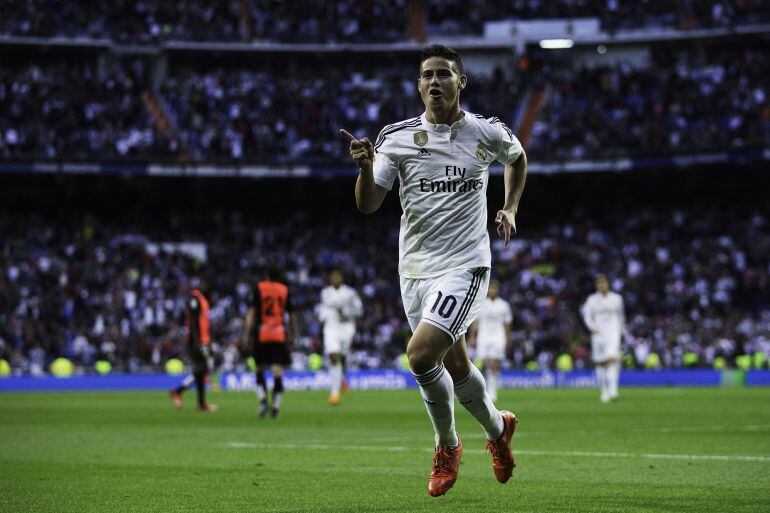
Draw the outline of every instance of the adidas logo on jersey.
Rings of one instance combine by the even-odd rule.
[[[419,158],[431,157],[431,153],[424,148],[421,148],[418,152],[416,156]]]

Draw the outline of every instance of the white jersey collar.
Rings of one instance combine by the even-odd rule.
[[[428,121],[426,111],[421,116],[422,123],[423,127],[435,132],[444,132],[449,131],[452,129],[458,129],[462,127],[467,124],[469,119],[472,115],[465,111],[460,111],[464,114],[460,119],[454,122],[451,126],[446,124],[435,124]]]

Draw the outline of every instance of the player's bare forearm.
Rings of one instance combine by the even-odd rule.
[[[244,323],[244,332],[243,339],[241,344],[243,348],[247,348],[250,344],[250,340],[253,328],[254,315],[254,311],[251,307],[247,312]]]
[[[382,203],[387,192],[385,188],[379,186],[374,182],[372,166],[362,166],[356,184],[355,192],[356,204],[359,210],[365,214],[369,214],[378,210]]]
[[[373,171],[371,167],[366,167],[364,168],[360,168],[356,183],[355,192],[356,203],[359,210],[365,213],[366,207],[369,206],[370,200],[373,195],[375,184],[373,176]]]
[[[527,172],[527,157],[523,150],[518,159],[511,164],[505,166],[504,174],[505,196],[503,210],[509,211],[515,215],[518,210],[519,202],[523,192],[526,180]]]
[[[502,209],[497,212],[495,219],[498,234],[502,237],[507,246],[512,235],[516,233],[516,226],[515,217],[518,210],[519,203],[525,184],[527,172],[527,162],[526,155],[523,150],[517,160],[512,163],[505,166],[504,174],[505,192],[504,205]]]

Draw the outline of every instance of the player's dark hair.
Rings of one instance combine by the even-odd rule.
[[[280,268],[277,264],[273,263],[269,263],[265,268],[265,274],[268,280],[276,282],[282,282],[282,273]]]
[[[443,45],[437,44],[433,44],[423,49],[421,53],[420,67],[424,61],[432,57],[439,57],[455,63],[458,74],[462,75],[464,72],[462,60],[458,53],[452,49]]]

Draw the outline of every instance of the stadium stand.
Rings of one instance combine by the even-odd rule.
[[[302,1],[303,16],[299,20],[293,3],[267,0],[231,0],[223,2],[209,2],[202,0],[157,2],[146,0],[134,1],[75,1],[3,0],[0,4],[0,33],[18,36],[69,37],[107,39],[122,43],[146,44],[172,40],[233,42],[240,41],[262,41],[288,43],[343,43],[392,42],[406,39],[409,13],[416,11],[431,34],[467,35],[483,33],[484,22],[507,19],[568,19],[592,17],[599,19],[603,27],[611,31],[649,26],[691,30],[704,27],[727,27],[770,21],[770,3],[766,0],[690,0],[674,3],[663,0],[516,0],[512,2],[485,2],[481,0],[439,0],[428,2],[413,0],[386,1],[382,0],[326,2],[322,0]]]
[[[566,159],[577,159],[600,155],[657,154],[696,150],[759,147],[770,142],[770,112],[767,95],[770,91],[770,59],[764,45],[744,44],[729,44],[719,41],[688,46],[652,45],[651,60],[640,66],[624,63],[609,65],[589,65],[553,72],[546,86],[548,98],[543,111],[534,128],[532,154],[536,158],[548,155]]]
[[[441,0],[429,3],[430,34],[482,33],[484,22],[492,20],[515,19],[550,19],[557,18],[568,19],[592,17],[600,19],[603,27],[611,31],[644,27],[669,27],[689,30],[706,27],[723,27],[769,21],[770,5],[766,0],[748,0],[736,2],[724,0],[693,0],[678,2],[659,0],[630,1],[622,0],[515,0],[511,2],[486,2],[482,0]]]
[[[215,204],[190,211],[185,205],[218,197],[229,179],[200,183],[174,182],[176,201],[168,197],[168,185],[146,177],[146,190],[116,178],[99,189],[83,178],[62,198],[57,185],[10,187],[16,206],[0,215],[0,351],[20,370],[39,373],[55,356],[64,355],[86,367],[98,357],[110,359],[118,370],[157,370],[170,357],[180,354],[184,286],[199,277],[211,290],[213,338],[221,348],[226,369],[244,365],[236,348],[251,287],[266,261],[277,261],[285,271],[300,315],[301,335],[294,357],[295,368],[305,368],[307,355],[319,349],[321,332],[314,310],[328,271],[336,265],[348,269],[348,281],[360,291],[367,310],[355,341],[352,365],[365,368],[395,366],[409,332],[395,279],[399,209],[393,197],[377,216],[360,216],[353,207],[349,180],[313,181],[300,188],[290,181],[240,183],[241,197],[223,197]],[[635,365],[642,366],[651,351],[659,355],[665,367],[681,367],[683,353],[697,353],[699,365],[709,366],[720,355],[731,364],[737,355],[770,350],[770,282],[767,186],[760,173],[748,173],[742,185],[727,185],[728,172],[714,174],[714,187],[705,191],[695,178],[698,171],[616,178],[600,173],[535,181],[522,207],[519,236],[507,247],[493,241],[494,273],[514,311],[515,349],[508,355],[515,368],[534,362],[546,369],[560,353],[571,353],[579,367],[588,365],[587,334],[579,319],[579,306],[592,288],[592,275],[605,271],[625,297],[632,339],[627,343]],[[33,193],[48,209],[31,208],[22,198]],[[205,245],[205,254],[180,249],[178,243]],[[501,197],[500,178],[490,183],[490,198]],[[280,195],[281,204],[261,201],[265,194]],[[162,243],[178,244],[167,252],[155,248]],[[308,207],[313,213],[295,211],[298,204]],[[134,197],[142,197],[142,205],[130,205]],[[668,192],[658,190],[661,182],[666,182]]]
[[[95,58],[89,61],[70,56],[68,61],[41,56],[9,64],[0,71],[0,155],[4,157],[89,159],[138,158],[158,161],[305,162],[339,164],[347,157],[334,127],[346,126],[374,138],[383,125],[420,114],[419,100],[414,94],[411,63],[391,56],[372,63],[360,57],[348,62],[338,55],[319,62],[306,55],[290,60],[272,54],[246,66],[237,62],[193,66],[181,57],[154,88],[149,65],[143,58],[114,59],[100,69]],[[770,142],[768,42],[751,38],[726,45],[719,41],[650,44],[650,60],[637,64],[627,63],[562,65],[534,56],[523,71],[514,63],[497,67],[487,74],[471,74],[471,86],[462,104],[471,111],[489,115],[495,112],[515,128],[527,100],[537,91],[543,94],[542,106],[534,114],[529,147],[533,161],[560,160],[756,148]],[[146,106],[148,93],[158,101],[172,128],[164,130]],[[53,139],[53,133],[65,133],[68,137]],[[41,105],[34,99],[43,96]]]

